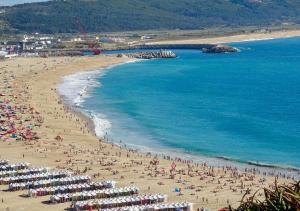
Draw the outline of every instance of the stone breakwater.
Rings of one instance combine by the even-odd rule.
[[[175,53],[171,51],[161,50],[160,51],[154,52],[142,52],[126,54],[126,56],[131,57],[129,58],[144,59],[148,59],[165,58],[175,58],[177,57]]]

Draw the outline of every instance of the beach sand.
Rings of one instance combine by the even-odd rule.
[[[155,41],[147,43],[148,44],[219,44],[235,42],[249,41],[262,40],[268,39],[285,38],[299,36],[300,36],[300,30],[285,30],[287,31],[282,30],[284,31],[263,32],[248,33],[229,36],[211,37],[205,38],[187,39],[177,39],[159,41]]]
[[[66,169],[80,174],[92,176],[95,181],[106,180],[116,180],[119,186],[138,185],[141,189],[141,193],[163,193],[169,196],[168,201],[188,201],[194,203],[194,208],[210,208],[214,210],[226,206],[228,202],[234,205],[238,205],[241,198],[247,189],[254,191],[262,187],[267,187],[274,182],[274,177],[266,175],[266,181],[260,181],[264,176],[251,173],[244,173],[231,169],[214,168],[201,164],[196,164],[176,160],[176,170],[170,178],[170,172],[172,160],[158,158],[159,164],[153,165],[154,156],[137,153],[99,140],[89,128],[87,120],[77,115],[64,105],[61,98],[56,91],[57,86],[62,82],[62,77],[73,73],[101,68],[114,64],[130,61],[127,57],[118,58],[114,56],[106,56],[102,55],[95,57],[72,57],[50,58],[17,58],[0,62],[0,78],[2,82],[5,78],[12,88],[8,89],[4,85],[0,85],[0,93],[6,92],[6,96],[0,99],[9,99],[12,105],[22,105],[32,107],[43,120],[42,124],[33,128],[41,139],[34,141],[19,141],[13,140],[0,142],[0,159],[7,159],[11,162],[28,162],[35,166],[46,166],[61,169]],[[70,203],[55,205],[49,205],[43,202],[49,199],[49,196],[38,198],[28,198],[20,196],[27,191],[7,192],[0,191],[0,211],[5,210],[17,211],[22,210],[63,210],[68,207]],[[176,187],[182,190],[180,194],[174,191]],[[26,114],[17,113],[22,120]],[[55,140],[57,135],[62,136],[62,140]],[[291,180],[280,179],[280,182],[288,182]],[[2,191],[8,186],[0,186]]]

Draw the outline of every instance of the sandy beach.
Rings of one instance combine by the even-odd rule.
[[[290,30],[286,31],[282,31],[264,32],[247,33],[243,34],[229,36],[211,37],[206,38],[188,39],[169,40],[159,41],[150,42],[147,44],[204,44],[202,43],[209,44],[220,44],[234,42],[250,41],[261,40],[271,39],[282,38],[286,38],[291,37],[300,36],[300,30]]]
[[[141,193],[159,193],[168,194],[168,202],[187,201],[194,203],[194,209],[205,207],[214,210],[227,206],[227,204],[238,205],[241,198],[246,191],[253,193],[259,188],[268,187],[274,182],[274,176],[259,174],[255,172],[241,172],[232,167],[217,168],[182,160],[176,159],[176,171],[170,172],[173,160],[156,158],[148,154],[142,154],[107,143],[95,137],[88,120],[73,112],[62,102],[62,98],[57,93],[56,88],[62,81],[62,77],[73,73],[103,68],[111,65],[131,61],[126,57],[118,58],[114,56],[101,55],[96,57],[25,58],[17,58],[0,62],[0,79],[5,82],[0,85],[0,93],[4,93],[0,99],[7,102],[16,109],[20,127],[27,121],[40,122],[34,125],[32,129],[40,139],[19,141],[12,139],[1,139],[0,146],[0,159],[7,159],[11,162],[29,162],[33,166],[51,167],[57,169],[66,169],[82,175],[91,175],[94,181],[109,180],[114,180],[118,182],[118,186],[138,185],[141,189]],[[53,205],[42,203],[50,198],[48,197],[28,198],[20,196],[27,191],[10,192],[0,192],[0,210],[63,210],[71,205],[68,203]],[[210,43],[221,42],[221,38],[189,40],[189,43],[205,42]],[[245,35],[224,38],[222,42],[230,42],[250,38]],[[282,37],[300,35],[300,31],[286,33],[284,32],[273,34],[272,37],[278,36]],[[21,112],[20,105],[29,108],[32,113],[29,117],[27,112]],[[250,39],[262,39],[268,35],[258,34]],[[281,183],[289,183],[290,179],[279,178]],[[175,188],[180,188],[182,193],[174,192]],[[8,186],[0,186],[1,191]],[[188,41],[176,41],[173,43],[179,43]]]

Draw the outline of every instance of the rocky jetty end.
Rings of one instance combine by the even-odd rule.
[[[223,45],[217,45],[213,46],[209,48],[202,48],[202,52],[205,53],[223,53],[230,52],[228,53],[238,52],[239,50],[239,49],[234,47]]]
[[[142,59],[150,59],[167,58],[175,58],[177,57],[175,53],[171,51],[163,50],[159,50],[161,51],[153,52],[146,52],[130,53],[125,55],[129,57],[131,58]]]

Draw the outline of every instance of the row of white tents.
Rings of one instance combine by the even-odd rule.
[[[99,209],[104,209],[122,207],[130,206],[145,205],[160,203],[162,203],[166,201],[168,196],[160,194],[156,194],[154,195],[145,195],[135,196],[121,197],[105,199],[98,199],[83,201],[78,201],[74,203],[75,210],[80,210]]]
[[[29,168],[29,163],[11,164],[5,160],[0,160],[0,185],[4,184],[8,184],[8,190],[11,191],[23,190],[28,189],[28,197],[33,197],[50,195],[49,202],[56,203],[72,202],[71,205],[76,211],[98,209],[109,211],[178,211],[176,210],[188,211],[192,210],[192,204],[185,202],[181,203],[165,204],[168,196],[160,194],[146,195],[139,195],[139,188],[134,186],[126,187],[116,187],[116,182],[114,181],[92,182],[90,176],[73,176],[71,172],[63,171],[54,171],[47,168]]]
[[[70,176],[72,177],[68,177],[56,179],[40,180],[31,182],[19,183],[13,183],[9,184],[9,189],[10,191],[14,191],[28,189],[33,189],[47,187],[60,186],[64,185],[77,184],[90,182],[91,178],[88,176]]]
[[[112,198],[117,197],[130,196],[135,195],[139,193],[139,188],[135,187],[124,187],[122,188],[112,188],[100,190],[86,191],[79,192],[70,194],[57,194],[50,197],[50,201],[53,203],[62,203],[70,201],[81,201],[93,199]]]
[[[50,187],[41,188],[33,189],[28,190],[28,196],[30,197],[34,197],[50,195],[63,194],[69,193],[73,193],[85,191],[99,190],[111,188],[114,188],[116,183],[115,181],[105,181],[103,182],[96,182],[84,183],[67,185]]]
[[[8,164],[8,160],[0,160],[0,166],[7,165]]]
[[[9,177],[25,175],[29,175],[41,173],[45,173],[49,171],[48,170],[47,168],[30,168],[28,169],[16,170],[0,171],[0,178]]]
[[[133,206],[129,206],[114,208],[102,209],[102,211],[175,211],[181,210],[179,211],[191,211],[192,209],[192,203],[182,202],[181,203],[177,203],[159,204],[141,205]]]
[[[48,172],[35,174],[16,176],[12,176],[8,177],[0,178],[0,183],[1,185],[15,183],[19,183],[35,181],[45,179],[54,179],[63,178],[71,175],[65,172],[59,172],[53,171],[55,172]]]
[[[0,166],[0,171],[5,171],[18,170],[25,169],[29,167],[29,163],[20,163],[18,164],[5,164]]]

